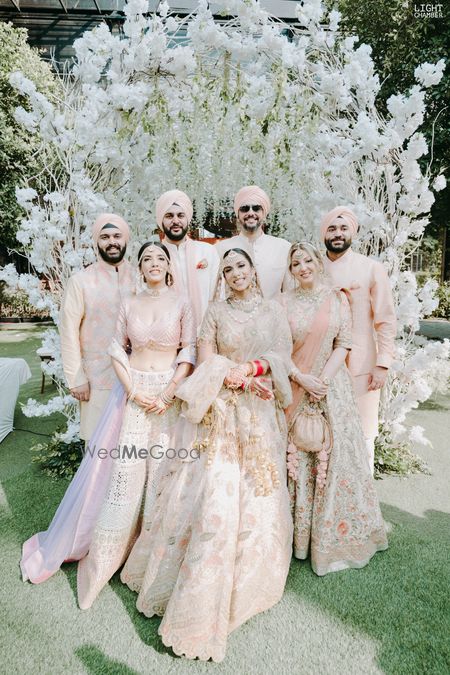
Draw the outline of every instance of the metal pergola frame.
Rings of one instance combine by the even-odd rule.
[[[110,28],[121,26],[125,19],[123,8],[126,0],[53,0],[53,7],[50,0],[0,0],[0,21],[11,21],[15,26],[27,28],[30,45],[41,49],[43,58],[51,59],[58,66],[62,66],[64,62],[71,59],[74,53],[72,47],[74,40],[86,31],[105,21]],[[296,0],[262,0],[263,3],[270,3],[272,12],[278,9],[282,10],[283,20],[287,23],[296,23],[295,14]],[[190,14],[197,3],[193,0],[168,0],[173,14],[180,17]],[[149,0],[149,13],[156,12],[162,0]],[[218,21],[224,21],[227,17],[217,16]],[[214,1],[212,7],[214,12]]]

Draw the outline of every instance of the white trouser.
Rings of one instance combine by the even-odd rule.
[[[372,473],[374,470],[374,454],[375,440],[378,434],[378,413],[380,397],[380,390],[371,391],[367,391],[368,381],[368,375],[362,375],[353,378],[353,382],[357,400],[357,403],[361,419],[366,444],[369,463]]]

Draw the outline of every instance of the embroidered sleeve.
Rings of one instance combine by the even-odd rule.
[[[115,339],[120,346],[124,349],[126,349],[129,342],[127,332],[127,306],[126,301],[121,303],[116,323]]]
[[[198,362],[201,363],[207,359],[211,355],[217,352],[217,328],[216,307],[216,303],[210,303],[203,320],[199,333],[197,341],[198,351]]]
[[[194,315],[191,304],[189,302],[185,302],[182,307],[180,319],[181,323],[181,335],[180,342],[182,348],[178,354],[177,359],[177,363],[187,362],[195,366],[196,360],[196,331]]]
[[[334,340],[334,348],[341,347],[350,351],[352,347],[352,319],[350,307],[346,294],[342,291],[338,291],[338,295],[340,302],[339,309],[340,307],[340,323],[338,333]]]
[[[80,327],[84,317],[84,301],[83,292],[76,276],[69,278],[66,288],[60,311],[59,323],[59,329],[61,344],[61,352],[64,372],[69,388],[74,388],[86,384],[88,379],[83,367],[80,339]]]
[[[381,263],[378,263],[373,266],[373,274],[372,283],[370,291],[371,303],[374,320],[374,327],[377,338],[377,356],[376,365],[382,367],[389,368],[394,357],[396,332],[396,316],[391,286],[387,272]]]

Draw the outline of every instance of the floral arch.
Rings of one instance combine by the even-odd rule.
[[[112,35],[105,23],[75,41],[76,61],[62,79],[60,100],[45,98],[19,73],[11,74],[11,83],[29,98],[29,109],[18,108],[15,117],[33,133],[39,132],[47,169],[16,193],[27,213],[17,234],[35,270],[49,280],[51,290],[43,290],[34,275],[17,275],[11,265],[2,270],[0,277],[28,292],[31,302],[41,309],[47,308],[57,323],[60,297],[69,275],[94,260],[89,227],[99,212],[106,210],[122,214],[132,226],[134,243],[130,249],[132,261],[138,246],[154,228],[154,201],[162,191],[177,186],[193,197],[197,224],[208,215],[216,220],[229,211],[234,192],[244,184],[255,183],[265,188],[272,200],[271,230],[293,241],[303,237],[316,242],[321,215],[339,203],[351,204],[361,223],[359,251],[383,259],[391,275],[399,322],[398,355],[383,401],[382,438],[391,443],[408,434],[410,440],[426,442],[419,426],[407,431],[403,423],[408,411],[430,396],[434,386],[444,386],[448,373],[448,343],[432,343],[415,336],[420,318],[436,308],[433,280],[418,291],[414,275],[404,268],[405,257],[420,243],[434,197],[429,185],[429,172],[422,173],[418,160],[429,152],[424,137],[418,130],[424,118],[426,88],[440,81],[445,63],[419,65],[415,72],[417,83],[409,92],[389,98],[387,119],[378,114],[375,101],[380,85],[367,44],[356,48],[357,38],[340,35],[338,11],[325,16],[320,0],[306,0],[297,7],[299,27],[294,28],[267,14],[256,0],[230,0],[219,3],[229,19],[217,24],[204,0],[193,15],[181,20],[171,15],[165,2],[156,14],[147,15],[147,0],[129,0],[122,35]],[[41,415],[60,409],[69,417],[65,441],[76,435],[78,425],[73,399],[64,392],[57,333],[49,330],[44,341],[58,356],[47,367],[61,380],[60,394],[44,406],[30,400],[25,412]],[[440,190],[446,182],[441,175],[433,184]]]

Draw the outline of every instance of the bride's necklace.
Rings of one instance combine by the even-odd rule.
[[[228,298],[225,304],[227,312],[232,319],[238,323],[243,324],[248,322],[256,313],[262,301],[262,297],[258,294],[257,296],[253,296],[245,300],[241,300],[233,298]],[[243,317],[238,317],[236,314],[236,310],[243,312],[247,315]]]
[[[149,296],[153,298],[157,298],[165,294],[169,291],[169,287],[165,286],[161,288],[151,288],[146,285],[144,289],[144,290]]]
[[[315,306],[321,302],[326,296],[330,291],[330,289],[324,286],[320,286],[319,288],[306,289],[299,287],[295,289],[296,296],[303,301],[309,305]]]

